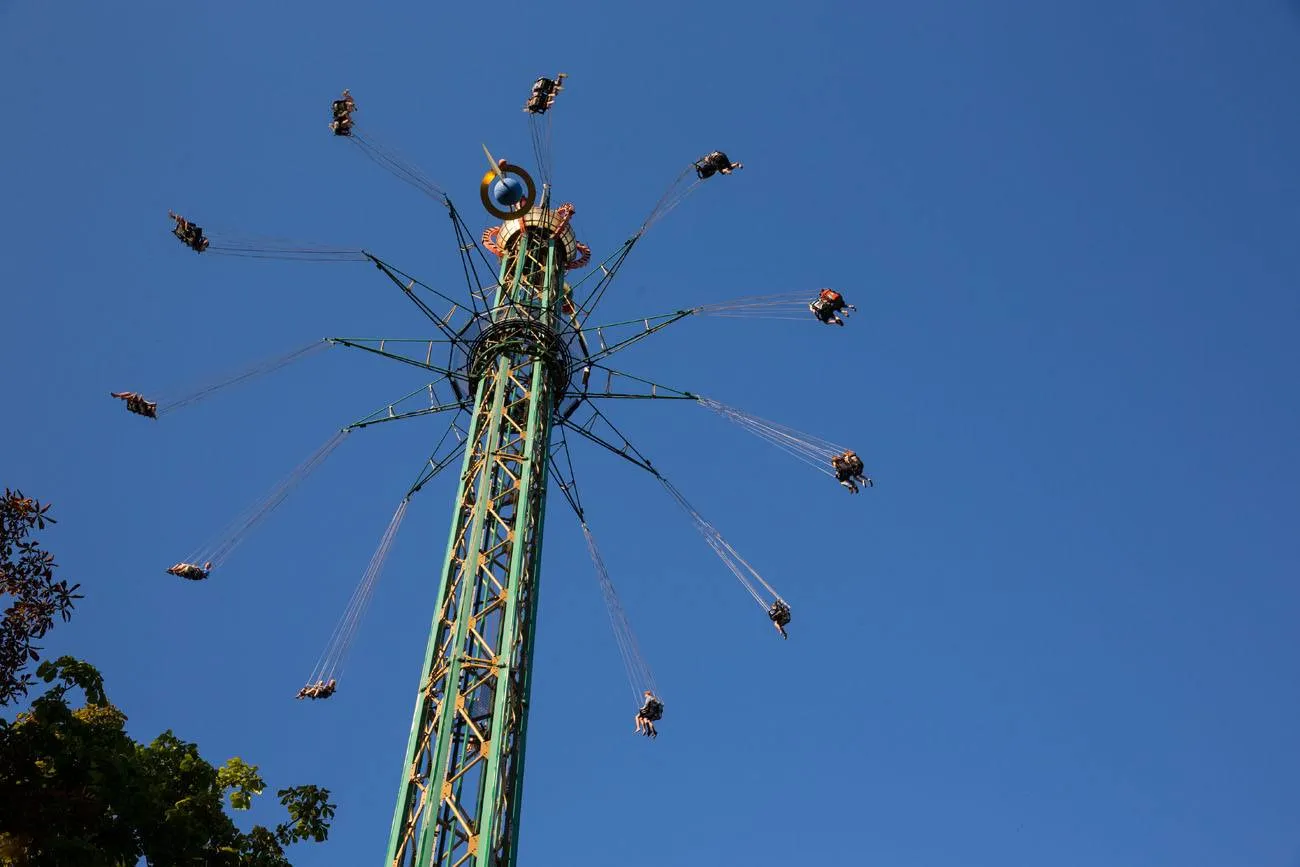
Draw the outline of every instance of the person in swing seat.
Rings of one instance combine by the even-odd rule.
[[[743,168],[743,164],[732,162],[726,154],[720,151],[714,151],[704,156],[694,164],[697,175],[700,179],[706,179],[717,173],[725,175],[729,174],[736,170]]]
[[[860,457],[852,450],[846,449],[842,456],[845,466],[853,480],[866,487],[874,487],[874,483],[872,479],[864,475],[864,465]]]
[[[544,113],[554,104],[555,98],[559,91],[563,89],[562,82],[567,74],[561,73],[554,79],[539,77],[533,84],[529,99],[524,109],[529,113],[538,114]]]
[[[820,297],[809,304],[809,308],[817,320],[825,324],[830,324],[841,326],[845,324],[843,320],[838,317],[831,303]]]
[[[333,119],[329,125],[330,129],[338,136],[347,136],[351,134],[353,122],[350,114],[356,110],[356,105],[348,89],[344,89],[342,98],[333,101],[332,106]]]
[[[853,475],[850,471],[849,465],[842,454],[835,454],[830,460],[836,480],[852,494],[856,494],[860,491],[853,480]]]
[[[819,293],[818,300],[827,304],[835,314],[843,310],[857,311],[857,309],[854,305],[848,304],[844,299],[841,293],[829,288],[823,288]]]
[[[320,699],[326,699],[333,695],[337,687],[336,680],[332,678],[327,681],[319,680],[314,684],[309,685],[302,687],[296,697],[300,699],[308,698],[313,700]]]
[[[772,605],[768,610],[768,615],[775,627],[782,637],[788,640],[788,634],[785,628],[791,621],[791,610],[789,606],[785,601],[778,598],[774,601]]]
[[[650,690],[645,690],[644,695],[644,702],[635,718],[636,732],[651,738],[657,738],[657,731],[654,722],[662,718],[663,704]]]
[[[169,217],[174,220],[176,224],[171,232],[187,246],[197,252],[203,252],[209,245],[209,240],[203,234],[203,229],[169,210]]]
[[[198,581],[203,580],[208,578],[213,565],[210,560],[201,567],[195,564],[180,562],[165,570],[170,574],[190,580]]]
[[[157,406],[156,402],[147,401],[141,394],[133,392],[114,392],[110,394],[114,398],[125,400],[127,411],[150,418],[157,418],[156,410]]]

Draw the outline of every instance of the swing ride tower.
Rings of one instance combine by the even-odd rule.
[[[707,179],[742,167],[717,150],[684,168],[632,235],[569,286],[564,275],[589,263],[592,250],[575,239],[572,204],[550,205],[549,109],[564,77],[537,79],[527,105],[539,184],[521,167],[493,159],[479,186],[483,208],[497,220],[477,241],[447,195],[414,166],[351,119],[357,105],[347,90],[333,105],[332,134],[354,144],[368,159],[448,208],[466,280],[467,296],[452,297],[364,251],[205,230],[174,213],[174,234],[187,248],[206,255],[371,263],[396,285],[440,333],[436,338],[332,338],[258,365],[173,400],[149,401],[137,392],[114,392],[130,412],[156,418],[327,346],[343,346],[434,374],[433,381],[342,429],[213,541],[168,572],[197,581],[219,572],[241,538],[275,509],[352,431],[406,419],[449,416],[446,431],[400,504],[299,698],[317,700],[331,697],[408,503],[433,478],[460,465],[446,551],[438,577],[435,608],[419,677],[385,861],[386,867],[516,867],[527,725],[538,608],[544,516],[550,477],[582,527],[633,698],[639,704],[645,691],[662,698],[600,555],[578,490],[570,441],[585,440],[653,476],[695,525],[695,529],[783,637],[791,620],[789,604],[626,436],[600,406],[627,400],[675,401],[698,405],[747,430],[857,494],[854,479],[870,487],[856,454],[844,446],[609,366],[610,357],[690,316],[761,317],[841,324],[833,311],[853,308],[826,288],[810,304],[806,291],[746,297],[597,325],[588,323],[638,238]],[[435,345],[449,350],[445,365],[434,362]],[[449,303],[449,313],[435,312],[430,303]],[[662,702],[646,712],[662,714]]]
[[[472,412],[446,553],[440,573],[436,610],[422,667],[386,863],[411,867],[515,864],[532,659],[536,625],[550,434],[558,397],[566,392],[570,355],[555,326],[562,316],[564,268],[577,253],[565,216],[542,206],[502,227],[499,285],[485,324],[467,354],[466,378],[472,393]]]

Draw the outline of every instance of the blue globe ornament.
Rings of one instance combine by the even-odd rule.
[[[507,176],[496,181],[492,188],[492,198],[500,206],[507,209],[514,207],[524,198],[525,192],[524,184],[515,177]]]

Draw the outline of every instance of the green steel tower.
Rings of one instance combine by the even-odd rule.
[[[485,325],[469,350],[467,371],[472,397],[471,418],[429,643],[426,649],[388,850],[388,865],[511,865],[515,864],[539,579],[550,438],[558,398],[565,393],[572,360],[555,324],[563,320],[565,267],[581,255],[565,214],[542,206],[502,227],[498,234],[501,256],[499,285]]]

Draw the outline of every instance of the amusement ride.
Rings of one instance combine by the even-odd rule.
[[[386,170],[446,207],[458,247],[467,292],[456,299],[367,251],[277,240],[208,230],[172,212],[174,237],[197,254],[259,258],[370,263],[420,311],[434,336],[415,338],[327,338],[171,396],[114,391],[130,413],[155,420],[332,346],[362,351],[426,371],[431,379],[419,388],[341,429],[214,539],[165,571],[197,583],[214,577],[243,539],[355,430],[430,415],[447,419],[440,439],[400,502],[328,642],[297,698],[312,701],[334,697],[343,665],[412,497],[443,472],[459,472],[453,511],[385,861],[391,867],[511,867],[516,863],[545,513],[548,494],[556,488],[581,525],[637,709],[636,731],[655,738],[665,705],[590,530],[573,467],[571,444],[587,440],[655,477],[784,639],[792,619],[791,606],[606,414],[611,400],[692,401],[764,439],[855,493],[873,484],[854,450],[696,394],[663,385],[610,366],[617,353],[691,316],[796,318],[842,327],[853,307],[834,289],[748,297],[622,321],[594,324],[591,318],[637,242],[649,228],[709,179],[744,168],[717,150],[685,167],[629,238],[593,265],[592,250],[579,239],[575,205],[552,200],[550,147],[552,111],[567,76],[537,78],[524,106],[533,145],[533,171],[491,155],[479,185],[480,204],[494,222],[476,236],[448,196],[417,167],[356,123],[357,103],[347,89],[333,103],[329,130]]]

